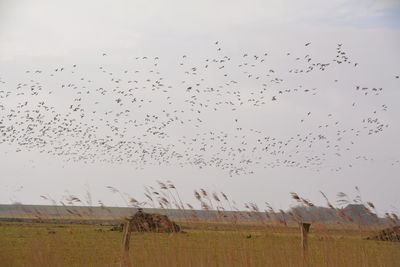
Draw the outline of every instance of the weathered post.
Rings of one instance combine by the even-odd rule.
[[[123,226],[123,237],[122,242],[121,261],[121,267],[131,266],[131,264],[129,256],[130,236],[131,236],[131,219],[129,218],[127,218],[124,223]]]
[[[301,235],[301,242],[302,254],[303,264],[304,266],[308,266],[309,262],[308,255],[308,235],[311,224],[310,223],[306,223],[300,222],[299,225],[300,225]]]

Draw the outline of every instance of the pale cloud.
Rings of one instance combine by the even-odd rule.
[[[2,1],[0,15],[0,59],[9,60],[17,56],[64,56],[70,53],[80,53],[84,54],[91,50],[97,50],[113,48],[132,48],[141,43],[142,36],[151,34],[158,35],[163,34],[168,35],[169,30],[172,36],[177,35],[183,37],[191,32],[202,34],[206,34],[210,32],[222,32],[232,27],[256,28],[269,27],[293,28],[302,27],[308,29],[326,27],[340,28],[359,27],[360,22],[370,26],[371,21],[384,17],[388,11],[399,7],[399,1],[355,1],[351,0],[321,1],[312,0],[296,1],[281,0],[265,1],[179,1],[174,1]]]

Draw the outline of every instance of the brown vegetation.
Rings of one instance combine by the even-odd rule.
[[[130,248],[127,257],[132,264],[138,266],[302,266],[306,257],[308,266],[396,266],[400,260],[399,242],[383,242],[394,232],[398,233],[398,215],[388,212],[385,219],[379,218],[373,204],[359,200],[354,203],[347,200],[344,193],[339,194],[341,206],[335,207],[323,193],[329,208],[316,207],[311,201],[292,192],[292,198],[298,204],[288,211],[276,210],[267,203],[264,210],[255,203],[246,203],[244,211],[224,193],[209,192],[203,189],[194,191],[195,198],[203,209],[197,211],[190,203],[184,206],[173,184],[160,182],[160,191],[148,186],[145,197],[148,201],[129,200],[135,210],[140,210],[130,218],[132,231],[130,238]],[[40,220],[42,223],[24,222],[0,222],[0,263],[7,266],[120,266],[122,232],[109,231],[110,225],[60,224],[44,223],[58,215],[42,213],[29,216]],[[112,217],[111,209],[101,206],[110,214],[109,218],[97,215],[92,208],[91,213],[76,215],[79,210],[64,206],[73,211],[68,219],[75,217],[82,221],[106,219],[121,222],[127,215]],[[298,222],[308,222],[312,224],[308,238],[308,249],[302,251]],[[140,207],[147,207],[164,209],[169,216],[149,213]],[[368,241],[364,239],[372,235],[378,230],[390,226],[393,231],[383,231]],[[187,234],[183,235],[177,234],[182,228]],[[113,188],[113,192],[123,196],[118,190]],[[81,203],[78,197],[74,197],[74,202]],[[179,227],[173,220],[179,223]]]
[[[369,240],[389,241],[396,242],[400,242],[400,226],[394,226],[396,227],[392,227],[386,228],[380,231],[379,232],[378,234],[367,238]]]
[[[130,218],[131,224],[131,230],[137,232],[152,232],[165,233],[180,232],[180,228],[177,224],[172,221],[165,215],[156,214],[152,213],[145,213],[140,209],[135,215]]]

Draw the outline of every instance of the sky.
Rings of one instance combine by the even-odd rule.
[[[235,173],[206,162],[200,169],[198,164],[163,163],[134,161],[110,162],[106,155],[93,154],[94,161],[66,161],[66,157],[54,155],[37,149],[27,150],[15,141],[0,142],[0,203],[51,204],[39,196],[48,196],[58,201],[71,194],[81,197],[90,192],[96,204],[98,199],[107,205],[126,205],[122,199],[106,187],[111,186],[137,199],[143,199],[143,186],[158,186],[156,181],[173,181],[185,202],[194,203],[193,190],[203,188],[213,192],[223,192],[239,203],[254,202],[263,208],[265,200],[277,208],[286,209],[296,204],[290,197],[290,192],[295,192],[319,205],[325,205],[321,190],[335,201],[337,192],[345,192],[353,199],[357,193],[355,187],[360,189],[364,201],[372,201],[380,212],[399,212],[400,137],[400,79],[396,78],[400,73],[400,1],[341,0],[323,1],[305,0],[297,1],[87,1],[0,1],[0,90],[11,94],[0,99],[0,117],[5,125],[7,116],[22,100],[31,103],[43,101],[63,115],[77,95],[60,89],[46,96],[18,95],[18,84],[40,82],[45,92],[72,83],[90,92],[90,96],[84,97],[85,117],[80,121],[100,127],[96,132],[101,137],[110,132],[96,114],[89,120],[91,112],[119,111],[120,106],[110,99],[115,96],[110,94],[95,106],[93,92],[99,88],[128,89],[126,71],[141,70],[136,75],[139,86],[146,86],[146,79],[155,79],[153,68],[162,74],[163,82],[171,86],[167,93],[138,89],[134,96],[152,102],[132,110],[126,118],[140,120],[148,114],[162,114],[162,110],[183,110],[180,119],[186,123],[181,126],[174,123],[165,130],[167,138],[143,137],[143,127],[127,127],[124,139],[144,141],[147,146],[166,147],[172,144],[178,152],[190,148],[191,161],[198,154],[203,160],[216,153],[236,171],[244,165],[250,168]],[[302,147],[295,153],[295,146],[284,151],[293,154],[296,161],[308,164],[306,169],[275,162],[286,158],[265,153],[257,140],[265,137],[302,142],[308,133],[315,137],[322,136],[332,141],[332,148],[318,143],[311,148]],[[209,132],[221,133],[228,147],[257,148],[251,153],[247,151],[236,157],[221,149],[220,144],[203,153],[198,142],[189,140],[203,137],[206,145],[210,146]],[[307,65],[307,54],[316,62],[330,63],[329,70],[298,74],[292,72]],[[191,98],[186,89],[200,82],[202,89],[221,86],[224,95],[199,94]],[[227,60],[225,69],[214,68],[204,69],[204,59],[223,58]],[[202,106],[201,115],[195,114],[199,103],[215,103],[221,102],[216,113]],[[331,63],[337,54],[338,44],[351,63]],[[278,94],[290,88],[300,90],[316,88],[315,94]],[[368,135],[368,126],[383,123],[383,131]],[[244,105],[237,104],[236,91],[246,100]],[[252,98],[267,102],[259,106],[253,106]],[[233,101],[237,109],[229,109],[224,101]],[[259,74],[269,83],[264,87],[257,78]],[[368,87],[369,96],[355,86]],[[254,163],[246,165],[239,161],[249,159]],[[371,88],[382,88],[377,96]],[[65,68],[63,75],[53,70]],[[276,75],[282,82],[271,81]],[[368,118],[379,120],[368,124]],[[359,130],[360,135],[348,135]],[[105,74],[112,73],[113,81]],[[193,123],[198,117],[202,123]],[[168,95],[173,103],[167,104]],[[270,101],[276,95],[278,101]],[[120,79],[121,85],[114,84]]]

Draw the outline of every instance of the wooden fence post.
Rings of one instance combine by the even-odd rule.
[[[131,266],[131,264],[129,254],[130,239],[131,233],[131,219],[126,219],[123,225],[123,233],[121,257],[121,267]]]
[[[298,224],[300,224],[301,236],[301,242],[302,254],[303,264],[304,266],[308,266],[309,262],[308,255],[308,235],[311,224],[309,223],[304,223],[302,222]]]

